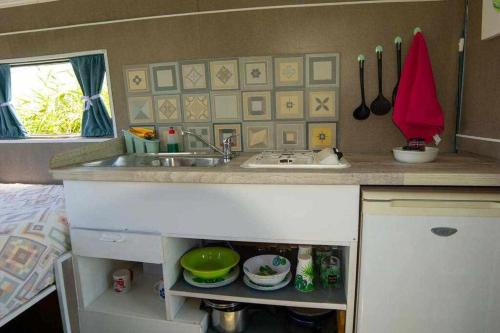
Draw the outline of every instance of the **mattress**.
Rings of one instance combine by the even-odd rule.
[[[0,184],[0,318],[4,317],[35,296],[46,287],[54,283],[54,263],[60,255],[70,250],[69,227],[65,212],[63,186],[49,185]]]

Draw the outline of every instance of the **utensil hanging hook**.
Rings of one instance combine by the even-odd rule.
[[[416,27],[413,32],[414,36],[415,35],[419,32],[423,32],[422,31],[420,27]]]

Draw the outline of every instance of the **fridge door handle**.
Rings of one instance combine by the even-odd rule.
[[[431,232],[436,235],[440,237],[448,237],[453,235],[458,232],[458,229],[449,227],[433,227],[435,228],[431,228]]]

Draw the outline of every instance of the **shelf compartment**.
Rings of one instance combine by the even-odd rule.
[[[88,311],[139,317],[150,319],[162,320],[166,320],[165,301],[155,294],[153,287],[155,283],[161,279],[161,275],[147,274],[143,273],[141,269],[133,269],[134,275],[131,289],[126,293],[115,293],[111,287],[106,290],[90,304],[84,308]]]
[[[282,289],[274,291],[260,291],[254,290],[246,286],[241,278],[227,286],[211,289],[198,288],[190,285],[181,278],[167,291],[167,295],[206,299],[209,299],[247,303],[271,305],[316,308],[338,310],[346,310],[347,298],[343,287],[336,289],[325,289],[319,288],[313,291],[305,293],[296,290],[292,283]]]

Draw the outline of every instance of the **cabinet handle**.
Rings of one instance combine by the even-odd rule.
[[[99,239],[100,241],[111,242],[123,242],[125,239],[122,235],[118,234],[102,233]]]
[[[436,235],[442,237],[448,237],[453,235],[459,231],[455,228],[445,227],[436,227],[431,229],[431,232]]]

